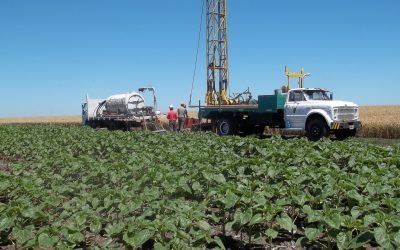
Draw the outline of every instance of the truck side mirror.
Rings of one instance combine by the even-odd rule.
[[[333,93],[330,93],[330,100],[333,100]]]

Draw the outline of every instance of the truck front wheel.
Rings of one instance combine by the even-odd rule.
[[[232,135],[237,134],[237,124],[235,124],[233,120],[228,118],[221,118],[217,123],[217,134],[223,136],[228,135]]]
[[[323,119],[319,118],[313,118],[307,123],[306,130],[306,135],[309,140],[313,141],[317,141],[323,137],[324,137],[328,135],[328,129],[326,123]]]

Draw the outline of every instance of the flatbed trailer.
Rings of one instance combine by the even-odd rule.
[[[239,132],[248,133],[262,133],[266,126],[282,128],[285,126],[284,117],[284,107],[286,96],[287,95],[279,90],[276,90],[274,95],[259,95],[256,104],[221,105],[214,105],[200,106],[198,114],[199,119],[206,119],[210,120],[213,130],[217,132],[220,135],[229,135],[238,134]]]

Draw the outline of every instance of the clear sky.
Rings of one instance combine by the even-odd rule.
[[[202,0],[155,0],[149,1],[129,0],[58,0],[0,0],[0,117],[51,115],[78,115],[81,111],[81,105],[87,93],[90,97],[102,97],[136,90],[140,86],[151,84],[157,88],[160,111],[165,111],[169,104],[178,104],[182,101],[188,102],[193,74],[201,12]],[[400,104],[400,0],[306,0],[227,0],[228,13],[230,92],[239,92],[249,87],[255,97],[260,94],[271,94],[285,82],[284,65],[288,66],[290,71],[299,71],[302,67],[312,75],[305,79],[305,86],[327,88],[333,91],[336,99],[351,100],[360,105],[375,105]],[[205,28],[203,24],[196,81],[193,96],[196,104],[200,98],[203,102],[206,88]]]

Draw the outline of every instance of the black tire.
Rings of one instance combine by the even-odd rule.
[[[306,134],[307,138],[311,141],[317,141],[324,137],[326,137],[328,134],[328,128],[326,122],[321,118],[317,118],[312,118],[308,123],[307,121],[306,130]]]
[[[237,134],[237,125],[232,119],[226,118],[223,118],[219,119],[216,125],[217,134],[221,136],[232,135]]]
[[[345,129],[341,129],[343,130],[338,130],[334,132],[334,133],[336,137],[336,139],[340,140],[344,140],[350,137],[354,137],[355,136],[357,131],[356,129],[351,130]]]

